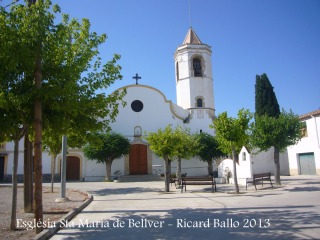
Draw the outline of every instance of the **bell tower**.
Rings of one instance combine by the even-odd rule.
[[[206,44],[203,44],[192,28],[190,28],[187,33],[182,45],[178,47],[174,55],[176,78],[176,82],[177,104],[185,109],[199,109],[208,110],[212,118],[214,114],[213,79],[212,74],[211,47]]]

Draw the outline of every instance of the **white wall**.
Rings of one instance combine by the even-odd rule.
[[[297,175],[299,174],[298,167],[298,157],[299,153],[314,153],[314,157],[315,161],[316,169],[317,174],[320,175],[320,141],[319,137],[320,131],[320,116],[315,116],[317,117],[311,117],[304,122],[306,122],[308,135],[307,137],[303,137],[296,145],[291,146],[287,148],[289,157],[290,173],[292,175]]]

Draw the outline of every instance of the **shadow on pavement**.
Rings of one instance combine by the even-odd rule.
[[[176,239],[180,240],[203,239],[286,239],[316,239],[306,234],[306,230],[310,230],[319,229],[320,219],[318,215],[313,212],[313,206],[295,206],[289,207],[274,208],[270,207],[255,209],[257,208],[248,208],[244,209],[240,208],[224,209],[192,209],[188,208],[184,209],[164,210],[132,210],[117,212],[112,219],[107,219],[95,224],[87,225],[84,218],[82,221],[82,227],[74,226],[78,231],[69,233],[67,239],[130,239]],[[307,210],[303,212],[299,211],[302,207]],[[304,229],[304,235],[300,232]]]

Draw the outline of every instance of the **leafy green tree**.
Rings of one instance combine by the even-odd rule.
[[[296,144],[301,138],[301,130],[300,132],[302,126],[298,116],[291,111],[288,113],[283,110],[277,118],[265,115],[260,116],[256,116],[255,126],[254,126],[251,139],[252,141],[252,145],[260,149],[260,151],[266,151],[272,147],[274,147],[274,158],[275,168],[274,170],[275,184],[281,185],[280,174],[280,166],[279,153],[285,151],[288,146]]]
[[[201,132],[198,136],[200,147],[198,151],[197,156],[203,161],[208,163],[208,174],[213,177],[213,160],[226,155],[219,148],[219,146],[218,142],[215,137],[207,133]]]
[[[280,166],[279,153],[285,151],[286,147],[296,143],[300,138],[300,122],[298,117],[291,112],[287,113],[283,110],[281,113],[277,99],[272,86],[266,74],[256,77],[255,96],[255,126],[252,139],[252,145],[260,149],[260,151],[266,151],[273,146],[274,150],[274,162],[275,166],[274,171],[275,182],[277,185],[281,185],[280,174]]]
[[[242,147],[243,146],[248,145],[249,141],[250,132],[250,121],[252,118],[252,114],[247,110],[241,109],[238,113],[238,118],[228,117],[227,112],[224,112],[218,115],[219,116],[215,119],[212,127],[216,130],[216,138],[219,144],[219,148],[226,154],[232,154],[233,162],[233,173],[235,188],[236,193],[239,193],[239,187],[237,179],[236,163],[238,162],[238,155]]]
[[[124,96],[125,91],[107,96],[98,90],[106,88],[122,77],[120,73],[121,67],[115,63],[121,58],[116,54],[112,60],[104,64],[99,56],[98,47],[107,40],[105,34],[100,35],[90,31],[90,21],[84,18],[81,23],[74,19],[70,20],[67,14],[62,14],[62,23],[56,23],[55,18],[60,11],[59,6],[51,4],[50,0],[39,0],[32,4],[14,4],[8,13],[5,8],[0,8],[0,101],[3,106],[18,106],[14,110],[21,111],[17,120],[24,126],[33,128],[34,154],[34,175],[35,191],[34,202],[36,222],[42,222],[43,218],[42,193],[42,142],[44,142],[42,131],[53,130],[60,134],[64,134],[82,136],[81,142],[85,142],[90,131],[99,131],[103,129],[108,129],[109,123],[114,120],[117,113],[119,101]],[[38,233],[43,230],[37,226],[35,231]]]
[[[176,155],[177,157],[176,148],[177,137],[174,133],[174,131],[171,126],[172,125],[168,125],[164,130],[160,129],[159,128],[157,132],[149,132],[146,138],[150,146],[150,149],[158,156],[164,159],[165,165],[165,191],[168,192],[170,191],[170,187],[171,167],[171,161]]]
[[[176,176],[179,180],[181,177],[181,165],[182,159],[189,159],[197,154],[199,147],[199,143],[198,139],[196,135],[191,134],[189,129],[185,129],[180,126],[177,126],[174,130],[173,134],[176,138],[175,145],[175,156],[177,159],[177,167]]]
[[[106,167],[106,175],[105,180],[111,180],[111,169],[113,161],[122,157],[123,156],[128,154],[130,149],[130,144],[129,140],[120,134],[118,133],[112,132],[110,133],[94,133],[90,142],[90,143],[83,147],[83,151],[86,157],[91,160],[96,160],[97,163],[104,163]]]
[[[256,74],[255,95],[255,115],[257,116],[268,115],[266,116],[278,117],[280,114],[280,110],[278,102],[276,96],[274,92],[273,87],[268,78],[266,74],[265,73],[260,76]]]

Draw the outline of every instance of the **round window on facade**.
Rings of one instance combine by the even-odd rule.
[[[131,107],[134,112],[138,112],[142,111],[143,107],[143,103],[139,100],[135,100],[131,103]]]

